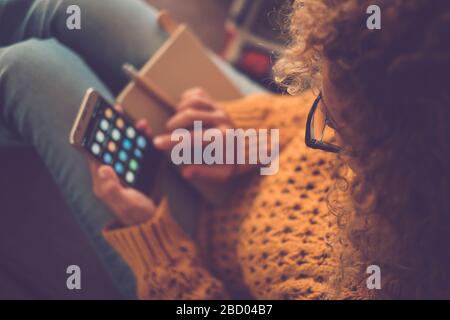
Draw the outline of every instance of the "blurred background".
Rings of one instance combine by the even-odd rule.
[[[102,266],[79,229],[72,227],[76,224],[40,158],[31,148],[27,147],[0,148],[0,216],[2,225],[10,225],[0,231],[0,299],[47,299],[57,297],[63,299],[91,299],[95,298],[110,299],[119,298]],[[158,9],[166,9],[177,21],[189,24],[207,46],[227,60],[244,73],[272,90],[277,91],[270,76],[270,71],[273,58],[285,41],[280,31],[283,18],[284,6],[292,0],[146,0]],[[70,291],[66,289],[66,267],[72,264],[78,264],[83,272],[83,291]],[[42,247],[49,251],[47,255],[58,259],[42,260]],[[60,290],[49,290],[37,284],[43,281],[53,288],[60,286]],[[18,265],[29,273],[16,271]],[[12,256],[10,248],[16,248]],[[33,277],[38,272],[40,279]],[[71,248],[70,253],[63,248]],[[36,254],[30,256],[30,250]],[[39,217],[45,215],[45,220]],[[28,248],[26,252],[21,249]]]
[[[287,40],[283,35],[283,27],[291,0],[164,0],[147,0],[147,2],[157,8],[168,10],[172,17],[179,21],[189,24],[206,45],[232,64],[238,69],[271,90],[278,91],[271,77],[271,71],[272,63]]]

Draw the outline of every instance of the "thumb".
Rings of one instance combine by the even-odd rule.
[[[149,219],[154,210],[154,203],[147,197],[143,194],[132,188],[128,188],[124,187],[113,169],[108,166],[101,166],[98,171],[98,175],[100,180],[98,197],[110,208],[121,223],[128,226],[143,223]]]
[[[98,174],[100,179],[104,182],[111,181],[115,183],[120,183],[119,179],[114,171],[112,167],[104,165],[103,165],[98,168]]]
[[[101,166],[98,171],[99,182],[97,188],[97,196],[109,206],[113,209],[117,203],[120,202],[123,197],[123,191],[124,187],[122,186],[120,181],[118,177],[111,166]]]

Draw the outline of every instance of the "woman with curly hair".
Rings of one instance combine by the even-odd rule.
[[[314,1],[294,1],[290,21],[291,42],[275,68],[276,80],[285,85],[291,94],[302,93],[297,97],[250,96],[243,100],[217,106],[201,92],[189,92],[181,104],[193,110],[200,104],[209,106],[211,110],[222,107],[228,118],[218,116],[216,124],[237,127],[260,127],[281,128],[280,172],[276,176],[236,178],[244,180],[228,207],[207,211],[199,248],[184,236],[166,211],[164,202],[144,224],[128,228],[107,230],[104,234],[135,271],[141,298],[220,298],[225,296],[282,299],[450,298],[450,196],[450,43],[450,3],[442,1],[376,1],[382,10],[382,30],[368,30],[366,8],[374,2],[368,0]],[[371,290],[366,283],[368,266],[381,267],[381,288]],[[186,168],[187,176],[208,175],[205,170],[221,172],[224,168],[197,168]],[[99,186],[98,195],[103,197],[113,190]],[[160,137],[154,141],[163,149],[171,149]],[[104,167],[102,174],[113,182],[112,173]],[[124,210],[117,209],[118,217],[124,216]],[[312,106],[307,117],[305,111],[310,102]],[[179,122],[182,127],[188,126],[188,120]],[[232,171],[235,176],[248,170]],[[311,92],[319,93],[315,101]]]
[[[302,93],[296,98],[265,96],[254,96],[222,106],[231,120],[219,117],[216,123],[237,127],[280,127],[281,136],[280,171],[276,176],[253,179],[243,183],[228,207],[209,211],[200,251],[177,230],[162,205],[148,222],[133,228],[106,231],[106,237],[125,258],[136,272],[141,298],[214,298],[246,294],[254,298],[293,299],[341,298],[450,298],[450,196],[450,42],[450,3],[442,1],[375,1],[382,11],[382,30],[368,30],[366,9],[374,2],[368,0],[312,1],[294,1],[290,21],[291,42],[275,68],[276,80],[285,85],[291,94]],[[215,104],[200,92],[190,92],[182,103],[194,109],[199,100],[214,110]],[[373,290],[366,284],[368,266],[377,265],[381,271],[381,287]],[[188,168],[190,178],[206,167]],[[305,108],[311,103],[312,107],[307,118]],[[100,186],[99,196],[109,193]],[[158,236],[163,244],[155,246]],[[319,94],[314,101],[311,91]],[[224,168],[207,168],[218,172]],[[153,250],[161,252],[152,256]]]
[[[103,56],[83,45],[82,33],[66,35],[56,10],[49,10],[44,7],[34,6],[16,33],[3,33],[3,46],[26,36],[60,36],[59,41],[29,41],[9,50],[2,49],[0,59],[0,94],[3,119],[20,135],[38,149],[75,212],[122,286],[126,286],[129,279],[116,256],[105,247],[97,235],[98,226],[110,218],[110,211],[118,220],[103,231],[104,236],[132,270],[136,279],[138,296],[143,299],[213,299],[224,298],[293,299],[450,298],[450,196],[450,144],[447,140],[450,135],[450,2],[438,0],[294,0],[289,20],[291,40],[275,69],[276,80],[287,87],[288,92],[298,96],[252,95],[233,102],[216,102],[200,89],[188,90],[181,99],[176,115],[167,122],[167,134],[153,138],[160,150],[172,150],[171,132],[178,128],[192,129],[194,120],[204,121],[210,128],[280,128],[279,173],[271,176],[258,176],[254,167],[234,165],[191,165],[180,168],[187,180],[208,179],[219,183],[232,178],[237,188],[228,203],[218,209],[204,205],[196,230],[185,230],[181,217],[173,217],[166,199],[157,204],[136,190],[124,187],[110,166],[92,167],[93,192],[111,209],[102,208],[86,188],[85,162],[67,146],[65,138],[82,95],[88,86],[99,87],[110,97],[126,80],[114,73],[119,57],[141,66],[166,37],[161,30],[148,35],[149,26],[157,29],[154,13],[140,2],[96,2],[103,10],[120,18],[118,8],[137,18],[124,21],[137,36],[123,37],[124,42],[101,37],[91,42],[110,49],[116,54]],[[38,66],[47,78],[58,80],[59,90],[34,90],[34,96],[13,93],[38,81],[38,72],[27,76],[28,64]],[[375,3],[382,9],[382,30],[368,30],[366,8]],[[368,266],[380,266],[382,287],[374,290],[366,284]],[[60,78],[53,67],[45,64],[47,55],[53,55],[52,62],[63,68],[70,62],[73,78]],[[96,22],[116,37],[120,35],[119,26],[99,17]],[[5,10],[26,2],[4,1]],[[43,116],[49,105],[59,107],[47,117]],[[50,135],[49,131],[56,122],[59,135]],[[244,84],[246,80],[234,73],[235,81]],[[77,0],[85,6],[94,5],[94,1]],[[59,4],[63,2],[46,1],[38,4]],[[65,160],[65,170],[55,170]],[[84,36],[99,37],[94,31]],[[259,91],[254,87],[246,93]]]
[[[373,292],[375,297],[390,298],[450,298],[450,258],[448,246],[450,242],[450,170],[448,165],[450,157],[450,42],[446,40],[450,34],[450,3],[442,1],[375,1],[382,9],[382,30],[374,31],[364,28],[365,18],[364,11],[373,1],[325,1],[305,2],[304,8],[297,2],[292,16],[291,31],[293,42],[278,66],[280,80],[286,82],[293,91],[302,90],[305,76],[320,70],[321,78],[318,85],[322,87],[321,106],[340,139],[340,152],[334,175],[337,187],[329,195],[331,212],[335,214],[341,227],[339,237],[343,249],[340,253],[339,275],[335,284],[338,289],[360,277],[361,268],[373,264],[380,266],[382,271],[382,289]],[[348,202],[339,200],[343,192],[349,195]],[[351,178],[342,173],[350,167]]]

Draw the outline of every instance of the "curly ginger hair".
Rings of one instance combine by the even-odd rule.
[[[380,265],[382,272],[382,288],[373,294],[377,298],[450,298],[450,1],[433,0],[295,0],[289,19],[290,43],[275,67],[275,78],[293,94],[320,85],[320,66],[325,59],[329,66],[329,80],[345,103],[333,112],[337,112],[342,122],[338,133],[344,149],[338,157],[335,172],[336,186],[329,196],[330,211],[337,216],[341,230],[340,238],[342,246],[340,271],[334,282],[336,290],[358,279],[362,271],[355,275],[355,266]],[[382,9],[382,30],[368,30],[366,8],[374,3]],[[348,180],[343,173],[348,159],[352,161],[353,176]],[[350,201],[346,205],[339,194],[346,193]]]

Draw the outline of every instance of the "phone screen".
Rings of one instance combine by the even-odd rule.
[[[94,108],[93,112],[83,139],[82,147],[102,163],[111,166],[117,174],[126,184],[143,192],[148,193],[156,174],[161,158],[161,154],[154,148],[152,143],[143,133],[136,129],[131,119],[124,114],[117,111],[103,98],[99,97]]]

